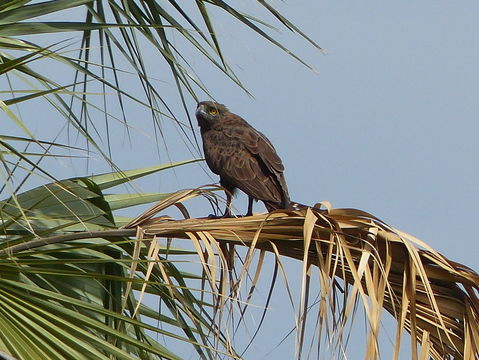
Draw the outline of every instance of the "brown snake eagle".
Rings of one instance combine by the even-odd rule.
[[[204,153],[207,164],[212,172],[220,176],[220,183],[227,191],[227,202],[224,216],[231,216],[231,206],[232,194],[237,187],[248,195],[249,199],[247,215],[252,215],[253,200],[262,200],[269,212],[278,209],[290,209],[291,205],[287,187],[283,173],[284,169],[282,162],[270,141],[260,132],[256,130],[240,116],[230,112],[226,106],[210,101],[204,101],[197,104],[196,115],[201,132]]]

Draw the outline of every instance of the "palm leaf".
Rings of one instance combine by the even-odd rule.
[[[240,87],[246,90],[226,62],[221,49],[220,40],[214,31],[214,23],[207,10],[212,7],[222,9],[226,14],[305,64],[303,60],[281,44],[279,40],[267,32],[271,26],[266,22],[257,20],[252,14],[245,14],[222,1],[197,1],[197,7],[187,10],[175,0],[169,0],[166,4],[156,1],[137,0],[117,1],[65,0],[47,1],[34,3],[22,0],[12,0],[0,5],[0,74],[17,78],[31,89],[29,94],[18,95],[17,84],[11,90],[13,97],[5,102],[2,109],[29,133],[27,124],[10,105],[19,104],[25,106],[28,100],[43,97],[85,141],[88,147],[92,146],[109,162],[106,150],[99,145],[103,141],[101,132],[96,130],[98,126],[96,113],[108,123],[117,118],[130,131],[131,120],[127,119],[125,110],[129,102],[140,104],[150,111],[156,136],[166,139],[161,122],[168,118],[175,121],[191,151],[199,151],[187,105],[187,96],[197,99],[209,93],[204,81],[197,76],[189,61],[177,47],[179,39],[210,62]],[[162,66],[169,71],[174,82],[188,122],[188,127],[179,120],[172,104],[168,104],[171,92],[167,96],[159,91],[155,80],[151,75],[151,67],[143,56],[143,48],[145,40],[164,62],[155,61],[155,69]],[[72,74],[71,80],[66,83],[43,75],[33,69],[47,61]],[[285,17],[264,1],[259,1],[276,22],[288,29],[299,34],[307,41],[317,47],[315,43],[304,34]],[[72,31],[82,35],[81,45],[77,56],[70,56],[72,45],[69,38]],[[43,37],[53,33],[65,33],[64,42],[40,46]],[[144,94],[135,94],[127,90],[132,78],[128,73],[136,74],[138,82],[144,90]],[[103,101],[94,99],[99,85],[104,90]],[[117,101],[107,101],[107,92],[117,94]],[[47,15],[55,15],[55,21],[44,20]],[[121,61],[129,68],[121,69],[117,65]],[[79,113],[70,110],[77,106],[81,107]],[[107,126],[106,139],[110,137],[109,130],[111,126]],[[95,63],[92,58],[100,58]],[[95,91],[88,92],[93,86]]]
[[[191,240],[195,244],[211,287],[222,298],[228,297],[242,282],[251,261],[254,249],[270,252],[302,261],[304,265],[301,304],[297,318],[298,346],[301,351],[308,304],[307,284],[310,280],[310,265],[318,266],[322,294],[320,308],[330,310],[331,322],[326,312],[318,312],[318,322],[324,327],[331,329],[329,336],[337,336],[337,345],[341,344],[346,322],[353,315],[352,306],[359,298],[363,304],[369,327],[369,338],[366,357],[370,359],[378,358],[380,346],[378,341],[382,308],[397,319],[395,356],[399,356],[402,328],[411,333],[413,358],[417,358],[416,341],[422,345],[421,358],[443,359],[447,357],[461,359],[479,359],[479,333],[477,326],[479,319],[479,275],[468,267],[450,260],[416,238],[391,227],[370,214],[356,209],[333,209],[321,210],[314,208],[286,213],[279,211],[271,214],[229,219],[192,219],[169,221],[151,218],[173,203],[204,193],[204,189],[179,192],[161,202],[127,226],[141,230],[142,238],[168,238],[173,237]],[[225,250],[224,244],[249,247],[249,251],[243,261],[243,268],[236,282],[227,291],[226,276],[218,276],[229,270],[227,260],[230,256]],[[336,309],[338,293],[334,291],[338,278],[350,289],[344,293],[343,309]]]
[[[339,351],[344,340],[346,323],[354,316],[354,305],[359,299],[363,305],[369,327],[367,358],[378,358],[380,347],[378,342],[382,308],[392,314],[397,320],[395,356],[398,356],[403,327],[410,333],[412,337],[413,359],[419,355],[415,352],[416,342],[422,345],[421,358],[443,359],[449,357],[478,359],[479,334],[476,325],[479,318],[479,275],[465,266],[449,260],[419,240],[389,226],[370,214],[354,209],[333,209],[321,210],[317,207],[286,213],[279,211],[271,214],[229,219],[195,219],[175,220],[159,215],[164,210],[199,195],[214,196],[210,190],[183,190],[168,196],[122,229],[103,232],[105,238],[137,236],[139,242],[133,247],[126,241],[104,242],[110,245],[117,244],[125,254],[135,254],[136,261],[116,261],[121,268],[130,270],[130,279],[141,296],[149,294],[159,295],[175,314],[174,298],[194,323],[187,326],[184,317],[176,317],[177,323],[191,339],[196,339],[191,331],[191,325],[200,334],[206,323],[216,322],[211,330],[225,347],[230,342],[220,331],[229,320],[224,311],[230,297],[237,292],[249,271],[255,250],[270,252],[302,261],[304,265],[301,299],[297,317],[297,351],[301,354],[304,338],[304,324],[309,313],[309,284],[311,280],[310,266],[318,266],[322,294],[318,322],[322,330],[327,329]],[[184,283],[188,275],[182,274],[161,256],[165,251],[149,239],[178,238],[191,241],[203,265],[203,278],[210,294],[213,317],[206,311],[199,314],[196,309],[199,304],[191,291],[199,291]],[[97,238],[101,233],[89,232],[31,240],[26,243],[3,248],[2,254],[11,253],[17,263],[20,258],[48,254],[44,248],[69,253],[69,249],[89,249],[94,252],[105,245],[97,240],[84,242],[89,238]],[[235,280],[228,276],[236,258],[231,256],[234,246],[246,246],[248,251]],[[57,276],[76,276],[69,259],[64,265],[68,268],[49,274]],[[36,267],[21,273],[44,277],[48,275],[36,263]],[[144,307],[137,304],[130,308],[130,314],[141,314]],[[131,275],[139,271],[148,283],[136,280]],[[208,336],[200,335],[200,343],[209,344]],[[98,279],[108,279],[96,271],[93,276]],[[202,356],[212,356],[196,347]],[[153,284],[164,284],[168,287],[164,289]],[[345,295],[341,302],[338,297],[341,292]],[[241,311],[246,312],[248,301]],[[338,309],[340,302],[345,307]]]
[[[210,334],[216,334],[216,339],[230,350],[227,339],[213,324],[211,320],[202,309],[210,305],[198,299],[184,281],[195,277],[178,270],[174,263],[158,254],[154,262],[162,262],[162,270],[151,269],[152,260],[147,246],[132,242],[126,237],[131,231],[117,230],[112,208],[124,208],[164,198],[165,194],[148,194],[144,196],[129,197],[121,194],[104,196],[102,190],[181,164],[177,163],[148,168],[59,181],[39,187],[17,195],[1,202],[2,227],[4,234],[0,242],[0,328],[0,348],[19,359],[30,359],[31,354],[50,359],[106,359],[112,356],[119,359],[180,358],[155,340],[156,335],[189,344],[195,348],[200,358],[213,358]],[[64,241],[48,244],[41,241],[41,248],[30,246],[42,236],[75,236],[86,229],[89,236],[83,236],[65,246]],[[162,313],[138,302],[134,293],[124,289],[140,289],[144,295],[161,299],[164,306]],[[183,250],[159,246],[160,253],[174,255],[189,254]],[[164,322],[170,330],[162,329]]]

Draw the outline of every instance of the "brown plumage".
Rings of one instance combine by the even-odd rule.
[[[261,133],[255,129],[239,116],[230,112],[224,105],[209,101],[199,102],[197,107],[196,115],[201,132],[205,157],[208,166],[214,173],[220,176],[220,184],[227,189],[227,204],[225,216],[230,216],[231,194],[237,187],[249,196],[248,211],[247,216],[252,214],[253,199],[263,201],[268,211],[290,208],[290,201],[287,186],[283,175],[284,167],[271,142]]]

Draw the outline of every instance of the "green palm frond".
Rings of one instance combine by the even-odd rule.
[[[403,328],[411,334],[413,358],[442,358],[479,359],[479,334],[476,327],[479,317],[479,275],[468,267],[449,260],[419,240],[387,225],[372,215],[355,209],[333,209],[319,210],[320,203],[314,208],[291,212],[278,211],[265,215],[261,214],[242,218],[216,219],[209,218],[176,220],[160,214],[167,209],[199,195],[215,196],[208,189],[192,189],[171,194],[121,229],[105,233],[137,238],[135,249],[127,249],[122,245],[123,252],[142,254],[146,251],[150,260],[131,263],[130,274],[140,271],[148,282],[133,282],[126,294],[132,295],[131,289],[139,290],[139,299],[152,294],[163,296],[164,292],[175,298],[194,320],[193,328],[200,333],[205,323],[213,324],[211,330],[226,348],[230,342],[218,329],[225,330],[232,325],[229,307],[235,303],[245,278],[255,274],[248,296],[255,287],[265,252],[271,252],[277,256],[281,268],[280,256],[301,260],[303,267],[301,299],[297,315],[297,352],[301,354],[304,340],[304,324],[312,314],[309,305],[309,290],[312,279],[311,266],[318,267],[321,294],[317,317],[319,327],[318,342],[323,330],[339,352],[343,351],[347,324],[354,319],[357,301],[363,305],[369,331],[366,358],[378,359],[381,348],[379,337],[383,308],[397,320],[394,354],[398,357]],[[203,285],[195,290],[183,281],[192,275],[177,273],[162,256],[170,250],[161,248],[162,239],[186,239],[190,241],[203,267]],[[85,239],[98,235],[78,232],[74,237],[53,237],[33,240],[21,247],[14,246],[4,250],[16,257],[20,254],[32,254],[54,245],[67,249],[85,245]],[[206,308],[197,313],[192,294],[198,291],[210,299]],[[236,272],[231,272],[239,260],[235,249],[244,245],[248,250]],[[256,251],[261,252],[255,271],[251,269]],[[142,306],[137,303],[130,313],[142,314]],[[241,314],[245,312],[249,304],[247,300],[240,303]],[[171,256],[191,254],[191,252],[172,251]],[[153,284],[169,284],[164,290]],[[422,346],[417,354],[417,343]],[[230,277],[234,273],[238,274],[236,278]],[[97,242],[91,249],[99,247]]]
[[[165,118],[175,121],[190,145],[197,146],[186,104],[187,96],[197,100],[199,93],[208,94],[207,85],[197,75],[184,53],[187,48],[203,57],[239,86],[246,90],[225,60],[210,12],[213,8],[220,9],[227,15],[305,64],[303,60],[286,48],[268,32],[269,25],[223,1],[198,1],[191,8],[174,0],[165,2],[138,0],[117,1],[63,0],[38,2],[19,0],[5,2],[0,8],[0,75],[5,74],[13,85],[10,90],[12,97],[4,102],[3,110],[17,116],[15,121],[25,123],[10,105],[23,104],[37,97],[43,97],[86,142],[107,159],[107,152],[99,145],[102,135],[88,130],[98,128],[98,117],[110,122],[115,119],[126,126],[128,132],[132,121],[126,116],[126,109],[129,103],[142,105],[149,112],[159,136],[166,137],[160,124]],[[152,71],[151,61],[144,56],[145,47],[158,58],[154,61],[154,69],[163,68],[169,75],[162,80],[173,80],[178,94],[178,101],[182,103],[187,118],[188,126],[178,120],[178,114],[171,103],[171,91],[166,95],[159,90]],[[289,30],[299,34],[315,46],[320,48],[287,19],[264,1],[259,2],[272,15],[272,19]],[[71,74],[69,81],[59,80],[51,75],[44,75],[38,69],[48,64]],[[127,91],[132,79],[143,88],[143,94]],[[62,35],[63,40],[52,42],[48,40],[52,34]],[[78,35],[82,36],[79,44],[75,43]],[[28,88],[20,90],[22,84]]]
[[[159,342],[158,337],[179,341],[195,348],[200,358],[212,358],[216,352],[211,335],[226,349],[231,349],[227,337],[218,330],[204,308],[212,306],[195,296],[196,291],[184,282],[195,277],[178,269],[173,261],[160,254],[186,255],[192,252],[155,244],[156,257],[151,255],[152,242],[132,242],[127,235],[133,235],[118,229],[111,209],[121,209],[165,198],[168,194],[150,194],[131,196],[119,194],[104,195],[103,191],[140,177],[193,161],[179,163],[54,182],[17,195],[1,202],[2,235],[0,239],[0,348],[18,359],[30,359],[32,355],[50,359],[108,359],[112,356],[121,359],[180,358]],[[70,242],[42,243],[40,248],[29,245],[47,236],[78,237]],[[161,311],[140,303],[134,291],[140,290],[143,296],[161,300]],[[162,268],[151,268],[152,261]],[[86,232],[88,236],[77,236]]]

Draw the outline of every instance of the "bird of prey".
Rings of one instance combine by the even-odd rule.
[[[230,112],[225,105],[209,101],[204,101],[197,104],[196,115],[200,129],[203,142],[203,148],[206,161],[211,171],[220,176],[220,184],[226,189],[227,201],[224,217],[231,216],[231,195],[237,187],[249,196],[247,216],[252,214],[253,200],[259,200],[263,201],[268,211],[272,211],[276,209],[290,209],[291,205],[287,187],[283,173],[284,169],[282,162],[272,144],[263,134],[256,130],[241,117]]]

